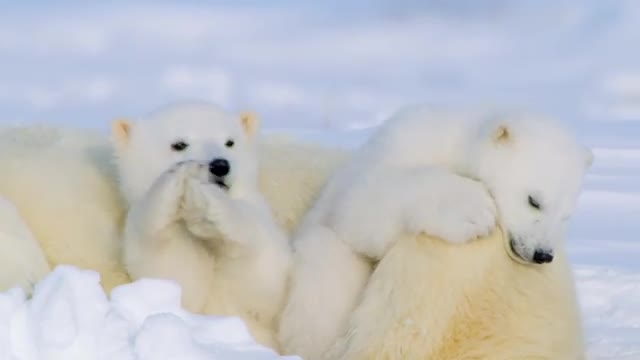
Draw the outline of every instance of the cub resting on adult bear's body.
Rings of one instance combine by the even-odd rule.
[[[435,112],[420,109],[401,112],[385,124],[345,167],[337,172],[305,219],[294,241],[295,249],[292,291],[281,321],[280,336],[285,353],[301,354],[307,359],[386,359],[401,358],[456,359],[577,359],[583,356],[580,325],[572,277],[563,249],[563,223],[573,210],[584,173],[591,163],[592,155],[558,124],[536,117],[510,116],[466,117],[454,112]],[[491,213],[491,208],[477,192],[486,190],[465,185],[445,168],[482,181],[495,199],[504,236],[499,232],[464,246],[448,245],[441,240],[463,242],[482,233],[483,226],[492,225],[481,212]],[[454,198],[459,189],[466,189],[458,204],[440,201]],[[381,260],[373,272],[369,261]]]

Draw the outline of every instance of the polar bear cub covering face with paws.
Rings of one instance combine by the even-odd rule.
[[[113,136],[117,150],[121,187],[130,207],[124,232],[124,257],[127,268],[133,279],[148,277],[171,279],[179,283],[183,290],[183,305],[190,311],[207,314],[238,316],[243,319],[256,339],[263,344],[277,349],[273,336],[276,320],[284,301],[286,277],[290,264],[290,251],[286,234],[275,224],[269,207],[257,189],[257,157],[255,151],[255,137],[258,125],[256,117],[250,114],[232,116],[213,106],[202,104],[184,104],[162,109],[137,122],[114,121]]]
[[[496,226],[496,210],[500,225],[508,234],[507,252],[520,263],[544,263],[552,261],[555,248],[561,240],[562,224],[572,212],[583,175],[593,159],[590,151],[578,145],[570,135],[556,123],[529,115],[469,114],[462,112],[417,107],[403,110],[383,125],[379,130],[330,181],[302,224],[294,240],[295,253],[291,292],[282,317],[279,335],[285,352],[302,355],[307,359],[319,359],[344,330],[347,319],[358,302],[372,271],[372,263],[381,260],[399,237],[425,234],[454,244],[489,235]]]

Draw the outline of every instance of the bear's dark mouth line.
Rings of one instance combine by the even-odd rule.
[[[229,188],[229,187],[224,181],[222,178],[214,177],[210,180],[224,190],[228,190]]]
[[[529,262],[529,261],[522,256],[515,248],[515,242],[513,238],[510,238],[509,244],[511,250],[516,256],[524,261]]]

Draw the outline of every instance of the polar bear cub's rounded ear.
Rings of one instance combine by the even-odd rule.
[[[132,122],[127,119],[114,119],[111,124],[112,138],[117,147],[125,147],[129,143],[132,127]]]
[[[504,144],[510,142],[512,137],[512,133],[509,127],[505,124],[498,124],[495,128],[492,134],[492,139],[495,143],[500,144]]]
[[[511,116],[503,111],[497,110],[491,110],[481,121],[481,130],[484,135],[483,137],[495,144],[501,145],[512,142],[513,138],[512,124],[509,120]]]
[[[257,114],[253,112],[249,111],[245,111],[240,114],[240,119],[242,127],[245,132],[249,137],[253,137],[257,133],[259,126],[259,118]]]

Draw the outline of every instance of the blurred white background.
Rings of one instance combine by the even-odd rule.
[[[624,146],[640,143],[640,4],[634,0],[520,0],[448,0],[258,1],[123,1],[101,2],[71,1],[0,1],[0,109],[2,122],[40,121],[102,126],[115,116],[137,116],[167,102],[190,97],[214,101],[234,110],[250,108],[260,112],[267,125],[294,127],[361,127],[376,124],[400,105],[416,102],[455,104],[520,106],[542,111],[576,124],[581,136],[593,145]]]

